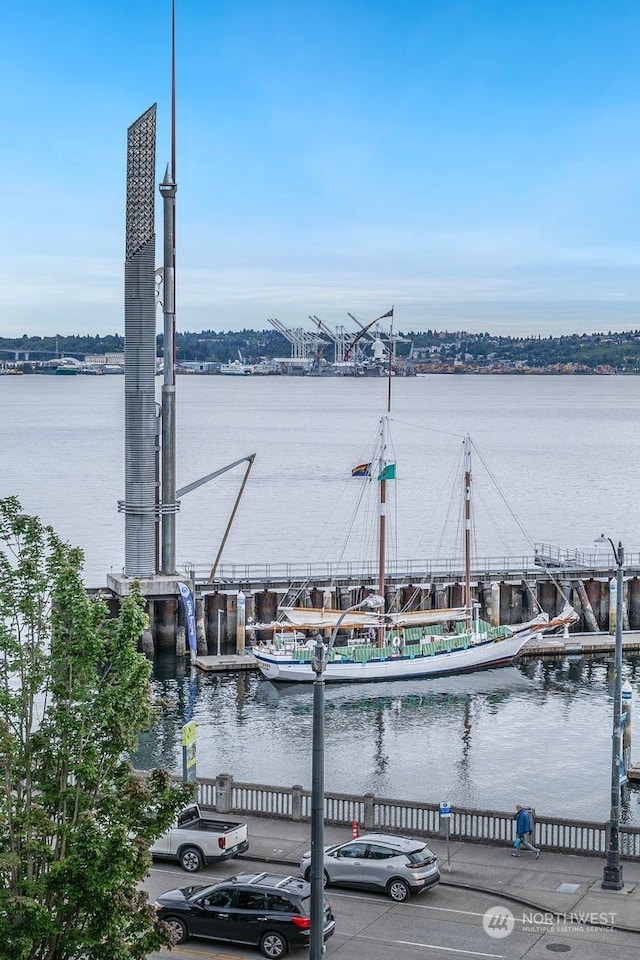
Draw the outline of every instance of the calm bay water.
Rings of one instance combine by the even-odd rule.
[[[629,377],[518,377],[438,376],[394,380],[394,450],[398,465],[398,557],[433,556],[439,546],[449,493],[445,485],[464,433],[470,432],[530,539],[572,547],[589,543],[603,531],[637,550],[638,509],[637,478],[640,474],[640,379]],[[248,563],[337,559],[344,547],[344,529],[362,485],[349,479],[351,467],[364,459],[386,401],[386,384],[374,379],[178,377],[178,483],[179,487],[247,454],[258,454],[222,560]],[[87,585],[104,585],[106,571],[122,568],[124,520],[116,505],[124,493],[123,377],[22,377],[0,377],[1,439],[4,453],[0,495],[19,494],[25,508],[53,523],[62,535],[85,549]],[[243,474],[241,467],[184,497],[178,520],[178,561],[207,565],[215,555]],[[488,518],[481,501],[476,515],[478,556],[532,554],[529,545],[497,501]],[[353,559],[362,556],[362,543],[355,538],[344,556]]]
[[[602,819],[608,814],[611,716],[610,666],[604,661],[530,664],[462,678],[327,689],[327,788],[509,809],[516,802],[532,803],[542,812]],[[449,555],[438,520],[449,510],[443,490],[464,433],[470,432],[530,538],[569,547],[588,544],[602,531],[638,551],[637,477],[640,473],[640,381],[630,377],[437,377],[394,381],[394,447],[398,468],[398,557]],[[362,483],[343,480],[365,458],[386,398],[386,385],[378,380],[184,377],[178,379],[178,481],[180,486],[254,451],[257,460],[222,561],[248,563],[355,558],[362,555],[362,541],[344,550],[342,535]],[[0,496],[18,495],[26,509],[54,525],[65,538],[85,549],[87,585],[103,586],[107,570],[122,568],[124,523],[115,506],[124,489],[123,377],[0,377],[1,437],[4,454]],[[227,771],[242,780],[311,785],[311,690],[283,690],[255,677],[191,678],[189,668],[172,660],[156,663],[156,690],[174,701],[154,731],[143,738],[139,761],[179,767],[179,727],[192,713],[199,725],[199,771],[205,776]],[[185,497],[179,517],[178,561],[206,565],[214,556],[241,478],[239,470]],[[501,503],[491,503],[488,492],[479,499],[492,516],[477,516],[478,555],[530,555],[531,548],[512,519],[500,532],[494,523]],[[638,793],[629,794],[624,817],[640,824]],[[625,673],[638,693],[637,660],[625,660]]]
[[[326,786],[328,790],[436,802],[446,799],[461,806],[508,810],[517,802],[534,806],[540,813],[594,820],[609,816],[613,668],[604,660],[532,661],[509,667],[459,677],[326,687]],[[198,772],[205,777],[228,771],[238,780],[279,785],[311,785],[312,686],[276,685],[255,676],[206,676],[172,659],[155,663],[154,693],[169,703],[155,729],[144,736],[135,762],[141,767],[161,766],[181,771],[180,725],[190,718],[198,723]],[[622,815],[625,822],[640,824],[640,791],[631,790],[625,798]],[[637,694],[640,682],[640,658],[625,659],[624,672]],[[636,713],[633,727],[637,758],[640,729]]]

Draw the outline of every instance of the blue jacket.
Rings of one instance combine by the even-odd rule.
[[[519,837],[532,832],[532,824],[529,812],[524,808],[518,811],[516,821],[516,832]]]

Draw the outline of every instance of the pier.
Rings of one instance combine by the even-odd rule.
[[[186,630],[178,583],[182,581],[190,585],[195,599],[198,656],[244,654],[245,630],[260,640],[266,635],[259,626],[276,620],[280,605],[344,609],[363,598],[377,583],[373,565],[346,562],[321,564],[220,564],[213,582],[208,571],[189,567],[183,574],[139,579],[142,594],[146,599],[150,623],[143,639],[143,650],[151,656],[159,650],[171,650],[182,656],[186,650]],[[476,561],[472,569],[472,594],[481,617],[493,625],[514,625],[532,618],[542,609],[552,617],[561,610],[567,597],[581,618],[571,630],[572,643],[558,644],[558,654],[606,652],[614,643],[606,636],[615,628],[615,604],[611,603],[611,582],[615,580],[615,569],[564,566],[551,572],[543,569],[531,558],[494,557]],[[463,604],[464,574],[460,560],[427,561],[397,561],[391,564],[387,582],[386,609],[433,609],[459,606]],[[624,631],[640,631],[640,557],[632,554],[625,569]],[[135,578],[109,574],[103,595],[114,606],[128,593]],[[601,634],[597,642],[578,640],[578,634]],[[540,655],[545,655],[553,639],[540,644]],[[239,601],[244,610],[244,629],[238,614]]]

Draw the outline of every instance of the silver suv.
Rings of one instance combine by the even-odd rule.
[[[394,901],[403,902],[412,894],[418,893],[439,882],[440,874],[436,856],[423,841],[408,838],[382,834],[368,834],[339,845],[325,847],[324,870],[325,883],[364,889],[383,890]],[[311,852],[307,851],[300,861],[300,873],[308,881],[311,876]]]

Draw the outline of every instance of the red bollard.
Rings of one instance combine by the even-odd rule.
[[[358,823],[355,819],[353,822],[352,820],[352,839],[355,839],[359,837],[359,830]]]

